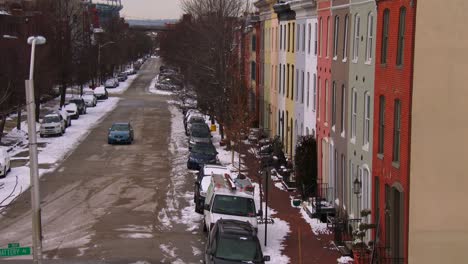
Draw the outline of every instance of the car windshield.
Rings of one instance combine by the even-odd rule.
[[[129,129],[129,128],[128,124],[113,124],[111,130],[114,131],[128,131]]]
[[[60,118],[57,116],[47,116],[45,117],[44,118],[43,124],[44,123],[53,123],[60,122]]]
[[[257,243],[258,242],[250,238],[239,236],[241,237],[230,236],[224,237],[222,236],[218,241],[216,251],[216,257],[226,260],[245,261],[256,261],[260,260],[259,248]]]
[[[210,131],[205,128],[199,128],[192,130],[192,135],[193,137],[204,138],[210,137]]]
[[[197,144],[192,148],[192,152],[203,154],[215,154],[215,150],[213,146],[214,145],[208,144]]]
[[[255,217],[255,207],[254,200],[251,198],[234,196],[224,195],[216,195],[214,200],[212,212],[215,213],[240,216],[251,217]]]

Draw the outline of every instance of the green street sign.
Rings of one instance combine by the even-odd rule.
[[[0,257],[8,257],[17,256],[30,255],[31,253],[31,248],[29,247],[9,247],[11,248],[6,248],[0,249]]]
[[[8,248],[19,248],[20,246],[20,244],[18,243],[9,243],[8,246]]]

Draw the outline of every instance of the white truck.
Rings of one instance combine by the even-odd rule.
[[[257,212],[254,200],[254,187],[249,179],[245,178],[241,179],[241,178],[232,179],[228,174],[213,174],[211,178],[211,182],[206,195],[203,214],[204,214],[204,221],[203,230],[209,232],[216,222],[220,219],[230,219],[248,222],[258,231],[258,227],[257,216],[261,215],[262,212]]]

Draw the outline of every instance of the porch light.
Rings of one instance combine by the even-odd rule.
[[[361,180],[360,182],[357,176],[353,182],[353,188],[354,194],[356,194],[357,195],[361,193],[362,185]]]

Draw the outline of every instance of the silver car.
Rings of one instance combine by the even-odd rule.
[[[49,114],[45,116],[41,123],[40,128],[40,137],[42,137],[50,135],[57,135],[61,136],[65,133],[66,127],[66,122],[60,114],[52,113],[54,114]]]

